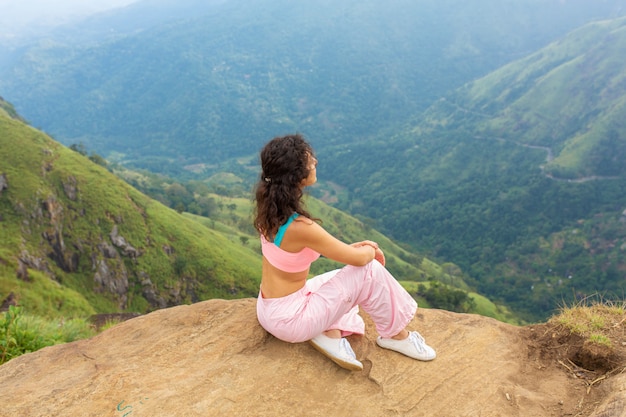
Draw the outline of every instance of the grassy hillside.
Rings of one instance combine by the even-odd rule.
[[[500,138],[520,145],[550,148],[551,152],[543,168],[546,173],[557,178],[574,179],[593,177],[614,177],[626,175],[626,143],[624,139],[626,106],[626,75],[623,52],[626,48],[626,18],[594,23],[571,33],[565,38],[522,60],[513,63],[465,87],[439,107],[456,107],[455,112],[465,114],[453,116],[455,120],[480,138]],[[435,108],[435,114],[441,110]]]
[[[232,243],[222,235],[185,217],[142,194],[103,168],[9,115],[4,104],[0,117],[0,176],[3,180],[0,190],[0,298],[4,299],[11,291],[28,311],[44,315],[83,315],[97,312],[132,311],[142,312],[161,307],[215,297],[229,298],[255,295],[258,291],[260,260],[254,250]]]

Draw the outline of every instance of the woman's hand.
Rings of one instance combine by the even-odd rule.
[[[351,246],[355,247],[368,246],[372,247],[375,251],[375,254],[374,259],[378,261],[384,266],[386,261],[385,258],[383,251],[380,249],[377,243],[369,240],[365,240],[367,241],[356,242],[351,244]]]
[[[375,242],[368,240],[364,240],[366,241],[356,242],[349,245],[355,247],[370,246],[376,250],[377,248],[378,250],[378,244]]]
[[[384,267],[385,265],[385,257],[383,252],[380,248],[376,248],[375,251],[375,257],[374,259],[381,263]]]

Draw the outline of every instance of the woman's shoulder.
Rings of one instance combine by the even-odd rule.
[[[314,219],[301,215],[292,223],[289,229],[290,236],[294,237],[299,241],[307,244],[313,241],[319,241],[320,239],[324,239],[330,234]]]
[[[306,216],[302,215],[296,214],[294,218],[293,224],[295,228],[306,228],[310,227],[314,225],[318,225],[319,226],[317,222],[316,222],[312,219]]]
[[[298,215],[294,220],[289,227],[289,232],[291,236],[298,236],[302,237],[307,236],[311,236],[319,233],[323,230],[321,226],[314,220],[308,217],[303,215]]]

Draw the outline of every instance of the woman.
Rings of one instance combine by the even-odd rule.
[[[358,312],[359,305],[370,315],[380,336],[376,339],[379,346],[399,352],[416,359],[428,361],[436,357],[435,351],[427,345],[419,333],[405,328],[414,316],[417,306],[416,302],[398,283],[385,268],[385,255],[375,242],[369,241],[346,244],[330,235],[305,209],[302,200],[304,188],[315,184],[317,162],[313,150],[300,134],[273,138],[260,152],[262,175],[256,187],[256,212],[255,225],[260,234],[263,255],[262,280],[257,306],[258,321],[267,331],[283,341],[294,343],[308,341],[318,350],[342,367],[351,370],[362,370],[362,364],[357,359],[345,336],[364,333],[364,323]],[[321,255],[344,264],[343,268],[307,280],[310,265]]]

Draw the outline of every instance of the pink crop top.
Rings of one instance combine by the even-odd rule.
[[[279,247],[285,230],[289,225],[299,214],[295,213],[288,220],[285,224],[280,227],[274,242],[270,242],[261,234],[262,251],[263,255],[269,262],[273,266],[285,272],[291,273],[300,272],[308,269],[312,263],[320,257],[319,253],[307,247],[296,253],[288,252]]]

